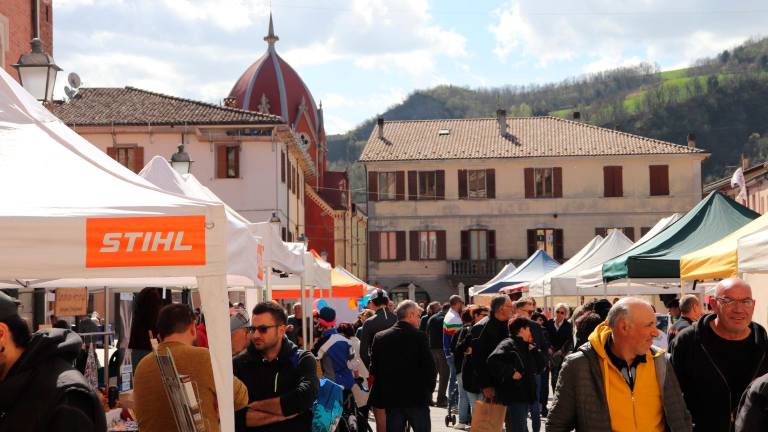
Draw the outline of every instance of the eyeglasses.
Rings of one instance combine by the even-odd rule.
[[[565,315],[566,312],[561,310],[559,310],[555,312],[557,313],[555,314],[561,315]]]
[[[724,306],[732,306],[736,304],[740,304],[747,307],[751,307],[755,305],[755,300],[751,298],[738,299],[734,299],[726,297],[718,297],[715,299]]]
[[[259,326],[255,326],[257,327],[252,326],[246,327],[247,330],[249,334],[255,333],[257,331],[261,334],[266,334],[269,330],[269,329],[278,327],[281,325],[272,325],[268,326],[266,325],[263,325]]]

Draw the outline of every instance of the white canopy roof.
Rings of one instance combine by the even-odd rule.
[[[545,291],[545,295],[565,295],[570,296],[579,294],[577,288],[577,277],[582,271],[590,269],[599,264],[620,254],[632,245],[632,241],[618,229],[613,229],[600,244],[600,245],[569,270],[552,277],[549,286]]]
[[[602,236],[596,235],[593,239],[567,261],[549,273],[538,279],[528,284],[528,293],[530,296],[539,297],[550,295],[550,287],[552,279],[561,275],[567,273],[577,266],[587,257],[591,255],[594,251],[598,249],[604,240]],[[558,293],[557,295],[572,295],[570,294],[562,294]],[[573,285],[575,292],[575,279]]]
[[[680,218],[682,214],[676,213],[661,219],[643,236],[637,241],[615,255],[607,258],[599,263],[595,263],[593,267],[587,269],[582,271],[578,274],[576,283],[578,288],[578,295],[588,295],[601,294],[605,292],[603,286],[602,267],[603,263],[620,255],[627,251],[644,243],[652,238],[661,232]],[[600,287],[598,290],[594,287]]]
[[[207,321],[222,430],[234,430],[232,395],[232,371],[226,291],[224,277],[226,270],[226,220],[224,206],[163,192],[125,168],[56,119],[4,71],[0,68],[0,184],[4,185],[0,205],[0,279],[24,281],[63,278],[119,278],[123,277],[196,276]]]
[[[265,245],[264,261],[271,267],[287,273],[300,274],[304,272],[304,247],[289,247],[288,243],[283,242],[277,230],[277,226],[269,222],[251,223],[251,228],[253,233],[261,238]]]
[[[741,238],[737,241],[738,271],[742,273],[764,273],[768,272],[768,254],[765,253],[768,251],[768,230],[764,229],[748,235]]]

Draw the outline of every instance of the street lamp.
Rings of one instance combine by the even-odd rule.
[[[21,55],[17,63],[12,65],[18,72],[21,85],[34,97],[39,100],[45,102],[51,102],[53,99],[53,92],[57,74],[62,69],[56,65],[52,56],[44,52],[42,42],[39,38],[34,38],[31,42],[32,51]]]
[[[190,172],[193,161],[191,160],[190,156],[184,149],[184,144],[182,144],[177,147],[178,151],[171,156],[170,163],[173,168],[180,174],[187,174]]]
[[[282,222],[276,212],[274,212],[273,211],[272,216],[269,221],[272,224],[279,224]]]

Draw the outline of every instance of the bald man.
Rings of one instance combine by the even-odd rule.
[[[686,403],[693,417],[694,431],[699,432],[715,431],[719,432],[732,431],[740,398],[753,379],[768,372],[768,338],[763,327],[752,321],[755,303],[750,285],[737,277],[722,280],[717,286],[713,314],[703,316],[690,327],[680,332],[673,341],[672,352],[672,362],[685,397]]]
[[[614,304],[608,313],[606,321],[600,324],[589,337],[589,343],[583,345],[573,354],[567,357],[561,369],[546,427],[547,432],[583,431],[588,432],[603,431],[686,432],[691,430],[691,417],[686,409],[682,394],[668,357],[664,351],[652,346],[653,339],[659,332],[656,327],[655,315],[650,304],[643,299],[627,297]]]

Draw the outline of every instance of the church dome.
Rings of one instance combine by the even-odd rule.
[[[237,81],[230,92],[229,97],[234,99],[234,105],[242,109],[281,116],[288,124],[297,129],[306,129],[299,124],[307,122],[317,140],[322,134],[321,118],[311,93],[296,71],[276,52],[275,44],[279,39],[274,33],[273,21],[270,14],[268,34],[264,38],[268,45],[267,51],[246,70]],[[300,121],[306,118],[306,122]]]

